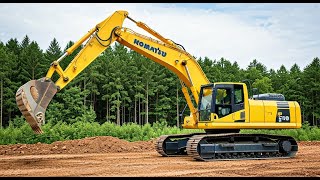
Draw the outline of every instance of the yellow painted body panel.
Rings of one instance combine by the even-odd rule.
[[[264,106],[264,122],[267,123],[273,123],[275,121],[277,114],[277,106],[275,101],[272,101],[260,100],[262,105]],[[251,122],[257,122],[254,120],[258,119],[257,115],[254,114],[254,112],[252,112],[252,119],[250,115],[250,118]],[[249,100],[250,104],[255,100]],[[294,116],[295,118],[295,115]]]
[[[249,100],[249,112],[248,121],[251,122],[264,123],[265,119],[264,113],[265,115],[265,109],[262,100]]]
[[[300,128],[299,123],[289,123],[285,124],[273,123],[232,123],[227,123],[221,122],[223,123],[206,122],[202,122],[197,124],[199,125],[195,128],[189,128],[192,129],[291,129]]]
[[[246,122],[246,119],[248,123],[249,121],[249,119],[244,118],[246,117],[241,117],[241,113],[244,112],[245,114],[245,110],[239,110],[241,111],[237,111],[233,113],[232,112],[233,118],[232,116],[233,122],[237,120],[245,120]]]
[[[201,85],[210,83],[206,77],[200,66],[194,58],[188,53],[174,46],[166,44],[162,42],[143,35],[137,33],[127,28],[122,28],[124,29],[116,33],[121,37],[116,40],[122,44],[139,53],[157,63],[167,68],[173,72],[184,82],[186,86],[190,88],[195,98],[197,98]],[[192,82],[192,85],[189,79],[184,65],[182,64],[183,60],[186,60],[187,65]],[[149,50],[153,48],[155,50]]]
[[[280,101],[283,102],[287,102],[289,107],[290,108],[281,108],[277,107],[277,101],[259,100],[254,100],[250,99],[246,101],[248,101],[249,107],[245,108],[245,110],[242,110],[232,113],[224,117],[220,118],[214,118],[215,114],[213,112],[211,115],[211,119],[207,121],[199,121],[198,125],[191,127],[185,120],[185,124],[184,128],[197,129],[286,129],[301,128],[301,112],[300,107],[298,103],[294,101]],[[276,120],[279,115],[278,110],[289,110],[290,114],[290,122],[286,123],[287,122],[276,122]],[[240,115],[243,111],[245,112],[245,122],[234,122],[237,120],[241,120]],[[250,112],[248,117],[247,112]]]
[[[266,124],[271,124],[275,122],[278,115],[277,111],[279,110],[277,109],[286,109],[290,111],[290,123],[301,123],[301,118],[300,114],[296,114],[297,110],[298,112],[300,111],[300,107],[298,103],[294,101],[279,101],[281,102],[287,102],[289,106],[286,108],[277,107],[277,103],[278,101],[260,100],[251,100],[250,98],[249,103],[250,107],[250,115],[249,120],[250,118],[250,123],[260,123],[262,122]]]

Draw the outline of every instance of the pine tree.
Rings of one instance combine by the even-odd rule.
[[[12,39],[12,38],[6,43],[6,47],[10,50],[8,51],[11,51],[14,55],[19,56],[21,52],[21,48],[17,39],[16,38]]]
[[[49,47],[48,48],[45,53],[45,57],[47,60],[47,62],[52,62],[58,59],[62,54],[62,52],[58,42],[55,37],[50,43]]]
[[[21,48],[23,49],[28,47],[30,43],[30,40],[28,36],[26,35],[23,39],[21,43]]]
[[[306,66],[303,73],[302,80],[303,93],[306,99],[305,99],[304,103],[306,110],[305,109],[307,119],[309,119],[309,123],[310,121],[312,125],[317,125],[317,120],[319,120],[320,118],[320,105],[319,107],[320,98],[319,94],[320,90],[320,61],[318,57],[317,57],[313,59],[313,60],[310,64]]]
[[[8,117],[8,121],[10,122],[12,117],[12,112],[13,112],[18,109],[17,108],[15,100],[15,94],[19,84],[15,81],[15,77],[17,65],[17,56],[12,53],[7,47],[2,44],[0,46],[0,65],[1,63],[0,70],[0,86],[1,114],[0,121],[1,121],[0,125],[1,127],[5,124],[3,120],[4,116]]]
[[[88,107],[84,106],[83,101],[83,97],[88,95],[88,91],[83,91],[78,87],[70,87],[66,89],[65,89],[64,93],[58,93],[56,94],[57,98],[61,99],[62,100],[61,104],[60,102],[51,102],[48,107],[47,110],[46,114],[47,118],[46,118],[50,123],[55,124],[59,122],[60,121],[70,124],[74,123],[80,120],[82,115],[85,114],[88,109]]]
[[[248,65],[249,70],[251,68],[255,68],[260,71],[263,76],[266,76],[267,74],[267,67],[261,63],[259,62],[255,59]]]
[[[24,82],[26,82],[30,80],[37,79],[44,77],[46,73],[47,69],[47,68],[46,64],[42,63],[45,61],[44,58],[42,51],[36,42],[32,41],[29,46],[28,46],[22,50],[20,58],[21,58],[22,66],[22,70],[21,72]]]

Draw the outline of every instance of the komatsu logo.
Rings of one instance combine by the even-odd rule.
[[[155,53],[164,57],[166,57],[167,53],[166,52],[161,50],[158,48],[151,46],[150,45],[136,39],[134,39],[134,44],[139,45],[139,46],[144,48]]]

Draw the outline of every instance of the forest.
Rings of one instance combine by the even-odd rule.
[[[112,122],[118,125],[123,125],[130,123],[141,125],[158,122],[165,122],[170,126],[181,126],[179,116],[186,104],[179,81],[176,75],[164,67],[137,53],[117,43],[105,51],[76,78],[63,89],[57,93],[49,105],[46,112],[46,123],[54,124],[61,123],[71,125],[81,121],[99,123]],[[252,87],[259,89],[259,93],[279,93],[284,95],[287,100],[297,101],[301,107],[303,122],[315,126],[320,125],[320,62],[318,57],[305,60],[311,62],[303,69],[296,64],[290,67],[283,65],[276,69],[268,68],[257,59],[247,60],[251,63],[244,69],[240,68],[236,60],[229,60],[222,57],[218,59],[210,59],[210,57],[201,57],[196,59],[211,82],[240,82],[245,79],[250,80]],[[60,47],[58,41],[54,38],[46,50],[42,50],[36,42],[32,40],[26,35],[20,43],[15,37],[5,42],[0,42],[0,60],[1,68],[0,73],[1,127],[19,127],[26,123],[16,104],[15,95],[18,88],[30,80],[44,77],[52,61],[57,60],[67,48],[74,44],[71,40],[65,48]],[[71,55],[66,57],[60,64],[62,68],[66,67],[81,49],[81,46]],[[183,115],[189,115],[188,107]],[[53,81],[57,80],[58,76],[54,74]]]

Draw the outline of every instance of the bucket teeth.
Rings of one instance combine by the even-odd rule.
[[[48,105],[51,100],[57,91],[57,87],[50,79],[46,81],[46,78],[42,78],[38,80],[32,80],[28,82],[19,88],[16,93],[16,102],[19,109],[31,127],[35,134],[42,134],[43,132],[41,128],[45,121],[45,112]]]

